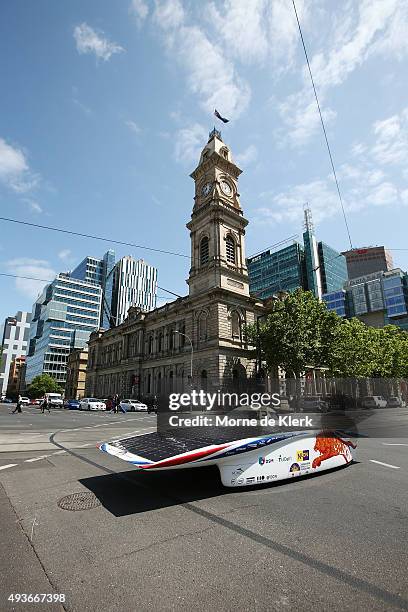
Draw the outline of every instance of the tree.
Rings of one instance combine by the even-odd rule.
[[[58,384],[54,378],[47,374],[43,374],[34,378],[32,382],[29,386],[27,391],[30,397],[35,399],[44,396],[45,393],[62,393],[62,388]]]
[[[328,359],[328,354],[337,328],[342,321],[336,313],[328,311],[324,303],[320,302],[311,292],[299,289],[274,301],[265,321],[260,321],[258,328],[254,325],[248,327],[248,335],[253,344],[260,342],[262,352],[269,370],[273,370],[279,367],[283,368],[288,374],[298,378],[307,366],[316,367],[326,366]]]

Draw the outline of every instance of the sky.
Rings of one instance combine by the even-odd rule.
[[[186,228],[193,206],[194,184],[190,177],[214,123],[214,108],[230,120],[222,129],[222,137],[243,173],[240,178],[241,205],[249,222],[246,238],[248,256],[302,232],[304,202],[312,209],[317,237],[340,251],[350,247],[291,1],[288,0],[222,0],[218,1],[144,0],[4,0],[0,8],[0,216],[106,237],[107,243],[0,221],[0,272],[51,280],[56,273],[74,268],[86,255],[99,256],[112,247],[118,257],[129,254],[157,266],[160,286],[185,296],[189,257],[164,255],[137,248],[112,245],[111,239],[190,255],[189,234]],[[353,246],[384,245],[392,249],[395,265],[407,270],[408,172],[408,3],[397,0],[295,0],[342,192]],[[0,276],[0,321],[19,310],[29,310],[45,283]],[[159,290],[160,304],[167,294]]]

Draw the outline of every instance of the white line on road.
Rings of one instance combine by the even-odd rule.
[[[42,460],[49,457],[49,455],[45,455],[47,456],[42,456],[25,460],[25,462],[30,462],[28,463],[35,462],[41,460]]]
[[[374,460],[370,460],[371,462],[387,467],[394,469],[400,469],[400,467],[385,463],[380,461]]]
[[[14,467],[18,464],[7,464],[9,465],[0,466],[0,470],[3,470],[9,468]]]
[[[383,445],[390,446],[408,446],[408,444],[404,443],[382,443]]]

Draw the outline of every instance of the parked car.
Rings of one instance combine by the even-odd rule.
[[[21,404],[24,405],[29,405],[30,403],[30,399],[27,397],[21,397]]]
[[[101,411],[106,410],[106,406],[104,402],[101,400],[94,398],[83,398],[80,402],[80,409],[82,410],[86,410]]]
[[[76,399],[69,399],[71,400],[67,400],[64,404],[64,408],[66,409],[73,410],[81,410],[80,401]]]
[[[119,405],[122,410],[134,412],[144,411],[148,411],[148,409],[147,405],[135,399],[125,399],[121,401]]]
[[[361,404],[362,408],[370,409],[379,408],[383,408],[387,407],[387,401],[381,396],[366,396],[362,398]]]
[[[39,405],[42,403],[43,399],[35,398],[37,399],[31,399],[30,401],[30,405],[38,406]]]
[[[301,411],[306,413],[311,412],[311,413],[315,412],[324,413],[328,411],[328,404],[323,400],[319,397],[315,396],[311,396],[307,397],[301,397],[299,405]]]
[[[2,403],[6,404],[10,404],[14,402],[9,398],[3,398],[2,401]]]
[[[390,408],[399,408],[404,407],[404,403],[400,398],[396,396],[391,396],[387,401],[387,407]]]

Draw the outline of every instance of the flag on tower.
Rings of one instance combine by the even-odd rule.
[[[229,119],[227,119],[221,116],[221,114],[215,108],[214,113],[214,115],[220,120],[224,123],[228,123],[229,121]]]

